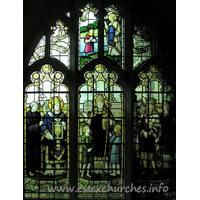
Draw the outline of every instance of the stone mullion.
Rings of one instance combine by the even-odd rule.
[[[72,88],[71,88],[69,97],[70,101],[69,114],[70,112],[70,118],[69,122],[70,126],[70,171],[69,175],[70,181],[69,185],[72,187],[75,186],[76,189],[78,185],[78,143],[77,145],[78,137],[78,125],[77,127],[78,121],[78,111],[77,113],[78,107],[78,77],[77,75],[79,71],[78,68],[78,42],[79,25],[78,23],[74,23],[72,36],[71,37],[71,51],[70,49],[71,55],[71,73],[73,78],[72,79]],[[78,22],[79,20],[78,11],[79,13],[79,4],[78,0],[76,0],[75,6],[73,8],[72,15],[71,17],[73,22]],[[77,198],[77,194],[79,193],[71,192],[70,195],[70,199],[76,200]]]
[[[128,0],[128,8],[126,9],[125,18],[125,47],[125,74],[126,72],[128,82],[127,83],[127,87],[125,91],[125,169],[124,173],[125,177],[125,186],[131,186],[131,184],[133,180],[133,173],[132,169],[133,165],[132,157],[130,156],[132,152],[132,142],[133,122],[133,100],[132,102],[133,96],[133,76],[132,78],[133,72],[133,60],[132,45],[130,45],[130,43],[132,44],[132,33],[131,29],[132,27],[132,23],[131,18],[132,20],[131,11],[132,10],[128,9],[132,7],[132,0]],[[125,199],[132,199],[132,194],[131,192],[129,193],[125,193]]]

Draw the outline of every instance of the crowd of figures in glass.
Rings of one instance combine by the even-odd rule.
[[[123,55],[123,42],[122,44],[123,38],[123,19],[121,15],[122,13],[122,9],[118,8],[113,5],[109,6],[111,7],[106,7],[105,10],[107,13],[107,14],[104,18],[104,55],[113,60],[116,61],[119,66],[123,67],[122,57]]]
[[[140,64],[146,60],[151,57],[151,37],[150,30],[148,28],[139,26],[134,26],[133,43],[133,68],[135,68]]]
[[[51,27],[52,32],[53,32],[50,38],[50,56],[57,59],[64,64],[69,68],[70,52],[70,38],[68,32],[69,27],[65,26],[63,22],[59,19],[60,20],[57,20],[56,24]]]
[[[107,71],[107,68],[103,65],[100,64],[95,66],[95,70],[84,73],[86,82],[79,87],[79,121],[78,144],[78,170],[79,168],[78,177],[79,175],[78,184],[80,186],[102,186],[102,187],[110,185],[119,186],[123,184],[124,155],[123,144],[124,138],[123,127],[124,121],[123,98],[123,88],[118,84],[116,82],[118,78],[116,73]],[[118,192],[109,191],[106,193],[80,193],[78,197],[102,197],[107,198],[118,197],[122,197],[122,193]]]
[[[35,198],[50,197],[53,195],[57,195],[57,197],[69,197],[69,194],[64,193],[60,194],[55,194],[49,193],[48,188],[49,187],[57,185],[68,185],[69,169],[69,106],[68,95],[69,91],[67,86],[62,83],[64,76],[61,71],[55,71],[51,65],[46,64],[42,66],[41,71],[36,71],[31,74],[31,79],[32,83],[27,86],[25,90],[24,115],[24,157],[25,181],[24,179],[25,187],[25,198]]]
[[[79,10],[82,12],[82,15],[79,19],[79,30],[80,32],[79,37],[80,35],[79,42],[79,53],[80,51],[79,57],[80,55],[79,62],[79,68],[81,68],[87,63],[93,59],[98,57],[98,18],[96,17],[96,13],[98,12],[97,8],[93,7],[94,6],[90,3],[89,3],[83,8]]]
[[[174,182],[171,178],[175,177],[175,130],[175,102],[174,91],[172,87],[168,83],[170,78],[168,74],[162,72],[161,68],[155,65],[151,65],[148,70],[139,73],[139,81],[138,85],[135,89],[134,116],[134,135],[133,139],[134,149],[134,164],[135,171],[139,171],[141,173],[135,173],[135,177],[138,182],[142,184],[154,183],[155,186],[161,182],[165,182],[168,180],[167,184],[172,190],[175,186],[170,186],[170,181]]]

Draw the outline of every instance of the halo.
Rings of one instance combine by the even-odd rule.
[[[60,106],[61,104],[60,110],[62,110],[64,105],[64,103],[61,97],[57,96],[53,96],[55,97],[52,97],[49,101],[48,105],[51,111],[52,109],[52,105],[56,104],[55,103],[56,98],[58,98],[59,102],[60,100]]]
[[[108,15],[108,19],[111,21],[110,19],[113,18],[111,19],[117,20],[117,15],[115,13],[111,13]]]
[[[94,96],[94,106],[96,106],[96,99],[99,95],[103,96],[104,100],[104,105],[107,105],[107,97],[103,94],[98,94]]]

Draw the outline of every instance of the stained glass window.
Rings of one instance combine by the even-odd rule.
[[[68,34],[68,31],[69,27],[65,26],[63,22],[61,20],[57,20],[56,25],[51,27],[51,30],[53,30],[53,34],[51,35],[50,42],[50,53],[51,57],[58,59],[60,61],[64,64],[69,68],[70,62],[69,64],[70,58],[70,38]]]
[[[167,187],[171,189],[164,196],[168,195],[169,192],[171,196],[175,189],[173,183],[173,178],[175,174],[175,144],[176,144],[175,140],[176,136],[175,131],[175,104],[174,89],[168,83],[170,78],[169,74],[162,72],[161,68],[156,65],[151,65],[148,70],[141,71],[138,75],[139,79],[139,83],[135,89],[134,114],[134,132],[133,139],[135,159],[134,160],[137,165],[135,168],[136,172],[136,183],[150,188],[151,184],[158,188],[161,183],[166,184],[166,180],[171,181],[167,183]],[[139,197],[148,197],[148,194],[144,194]]]
[[[104,56],[106,56],[111,59],[117,62],[118,65],[123,68],[124,63],[123,59],[124,55],[124,47],[123,43],[124,39],[124,21],[122,15],[122,10],[119,6],[119,8],[113,5],[110,6],[105,8],[105,10],[107,14],[104,18]]]
[[[115,72],[107,70],[106,66],[100,64],[95,66],[95,71],[87,71],[85,74],[85,83],[79,87],[79,109],[78,114],[79,118],[78,141],[78,186],[81,187],[86,186],[87,188],[100,186],[106,188],[110,185],[119,187],[124,185],[123,177],[124,171],[124,112],[123,89],[120,84],[117,83],[118,77]],[[122,192],[109,190],[104,193],[96,193],[87,191],[87,193],[83,192],[78,195],[80,197],[96,199],[101,198],[118,198],[123,197]]]
[[[175,197],[175,163],[176,159],[175,146],[175,80],[173,68],[175,64],[170,60],[173,56],[166,56],[166,60],[161,58],[159,52],[162,45],[158,48],[156,43],[163,42],[158,40],[163,32],[159,29],[158,22],[152,23],[154,17],[145,12],[140,12],[143,8],[138,9],[133,0],[115,1],[66,1],[58,4],[53,1],[48,2],[40,14],[33,27],[40,32],[27,35],[27,40],[34,52],[24,52],[26,61],[30,62],[24,64],[24,128],[23,132],[24,176],[24,199],[162,199],[169,199]],[[166,192],[158,193],[142,192],[135,192],[140,188],[158,187],[162,183],[170,189]],[[153,32],[159,30],[159,37],[155,38]],[[30,16],[34,16],[31,10],[38,11],[33,6],[30,10]],[[33,44],[34,36],[38,38],[37,42]],[[25,25],[32,26],[32,22]],[[47,18],[41,19],[41,15]],[[143,24],[149,18],[148,22]]]
[[[55,24],[56,25],[51,26],[50,28],[52,31],[53,32],[50,38],[50,45],[50,49],[46,49],[46,36],[43,36],[34,51],[29,62],[29,66],[31,65],[38,60],[39,60],[45,57],[45,52],[48,51],[46,52],[50,51],[50,56],[57,59],[61,62],[68,68],[70,67],[70,37],[68,33],[69,27],[67,26],[65,26],[64,22],[61,21],[63,20],[58,19]],[[65,15],[70,16],[70,12]]]
[[[96,7],[95,7],[90,3],[89,3],[83,8],[79,10],[82,12],[82,16],[79,19],[79,32],[80,30],[79,39],[79,64],[79,68],[82,68],[85,64],[98,57],[98,17],[97,19],[96,14],[98,11]]]
[[[34,51],[32,56],[31,57],[30,61],[29,62],[29,66],[31,65],[38,60],[44,57],[45,53],[45,36],[43,36],[39,42],[36,48],[35,47],[35,51]]]
[[[151,57],[151,46],[152,44],[151,40],[152,40],[151,36],[150,31],[148,28],[140,26],[134,26],[133,43],[133,68],[135,68]]]
[[[65,193],[60,194],[50,193],[52,186],[59,185],[67,186],[69,182],[68,178],[69,176],[69,98],[69,88],[63,83],[64,75],[61,71],[55,71],[51,65],[47,64],[42,66],[41,71],[36,71],[32,73],[30,79],[32,83],[27,86],[25,90],[24,111],[24,172],[26,175],[24,180],[25,198],[35,199],[46,198],[69,198],[69,194]]]

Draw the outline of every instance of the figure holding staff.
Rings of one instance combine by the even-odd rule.
[[[108,133],[111,132],[115,123],[114,118],[110,110],[105,105],[105,98],[103,95],[97,94],[94,99],[95,103],[93,111],[91,113],[90,118],[88,121],[88,123],[92,132],[93,140],[93,146],[94,164],[94,168],[99,170],[103,170],[105,169],[105,165],[106,157],[108,157],[109,153],[109,144],[108,146],[109,141],[109,137]]]

